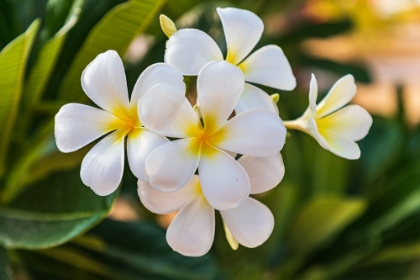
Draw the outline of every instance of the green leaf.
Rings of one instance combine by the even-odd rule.
[[[415,242],[411,242],[403,244],[399,244],[388,246],[382,249],[378,252],[363,265],[365,266],[382,264],[391,263],[402,263],[410,261],[417,260],[420,258],[420,241]]]
[[[7,280],[11,279],[8,272],[9,268],[9,262],[7,252],[4,248],[0,246],[0,280]]]
[[[128,2],[118,5],[105,15],[99,23],[92,30],[79,51],[60,89],[59,97],[64,100],[83,102],[86,98],[80,85],[80,77],[85,67],[99,54],[107,50],[112,49],[118,52],[122,56],[125,52],[132,41],[137,35],[145,31],[160,9],[166,0],[132,0]]]
[[[216,279],[218,269],[213,258],[209,255],[193,258],[183,256],[173,251],[166,242],[165,231],[156,225],[148,222],[136,222],[130,223],[113,221],[107,219],[85,235],[76,238],[71,242],[61,246],[44,250],[33,251],[19,250],[18,254],[35,279],[45,279],[45,274],[55,275],[55,279],[117,279],[134,280],[138,279],[159,280],[179,279],[188,280],[204,280]],[[34,277],[38,275],[44,277]]]
[[[305,255],[328,242],[332,241],[333,238],[352,222],[365,212],[366,207],[366,203],[363,199],[353,198],[327,197],[316,197],[307,203],[301,210],[296,219],[294,224],[291,229],[289,235],[289,243],[292,253],[299,255]]]
[[[79,169],[66,172],[56,173],[48,178],[32,186],[18,196],[6,207],[0,208],[0,243],[8,248],[21,248],[34,249],[45,248],[58,245],[67,241],[82,233],[102,219],[109,211],[115,197],[115,194],[105,197],[100,197],[95,194],[87,187],[82,184],[80,178]]]
[[[139,223],[133,223],[119,222],[111,220],[106,220],[91,231],[86,237],[82,237],[75,240],[76,244],[95,252],[92,256],[96,256],[96,259],[105,262],[106,266],[115,271],[127,271],[138,279],[174,279],[195,280],[214,279],[217,273],[217,268],[210,254],[201,257],[193,258],[183,256],[178,253],[173,251],[166,242],[165,231],[154,224],[141,222]]]
[[[31,25],[26,32],[18,37],[4,48],[0,54],[0,131],[1,135],[0,144],[0,177],[5,173],[6,156],[11,135],[17,114],[19,102],[20,100],[26,64],[29,53],[39,26],[39,20],[35,20]]]
[[[81,7],[84,1],[82,0],[75,1],[67,20],[64,26],[50,39],[43,45],[39,53],[36,64],[31,69],[26,87],[25,87],[23,100],[26,106],[30,107],[38,102],[49,80],[51,74],[54,68],[61,50],[69,32],[75,24],[81,11]],[[51,29],[47,26],[43,31],[43,34]],[[54,1],[53,3],[62,3],[60,2]],[[51,0],[49,4],[51,7]]]

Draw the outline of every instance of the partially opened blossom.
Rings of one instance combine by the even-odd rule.
[[[158,85],[152,88],[139,102],[139,115],[145,127],[162,135],[179,139],[165,144],[155,149],[146,160],[146,168],[150,183],[155,188],[164,192],[170,192],[178,190],[185,186],[191,179],[198,168],[203,194],[212,207],[221,210],[237,207],[247,199],[250,191],[250,182],[247,174],[244,169],[229,153],[239,154],[258,157],[269,157],[279,153],[285,142],[286,130],[280,118],[274,113],[265,109],[250,109],[229,119],[242,93],[244,85],[243,73],[236,67],[224,61],[216,61],[208,64],[198,73],[197,86],[199,110],[195,111],[191,105],[185,97],[185,91],[168,85]]]
[[[294,90],[296,83],[290,65],[281,48],[275,45],[268,45],[261,48],[249,55],[260,39],[264,29],[264,25],[261,19],[255,14],[249,11],[235,8],[218,8],[217,11],[221,19],[226,40],[227,52],[226,61],[240,68],[247,82],[263,85],[282,90]],[[168,20],[165,16],[165,24],[162,28],[166,34],[171,34],[166,46],[165,62],[180,69],[186,75],[197,75],[204,65],[211,61],[224,59],[222,52],[216,43],[209,35],[198,29],[181,29],[175,32],[172,24],[167,24]],[[236,107],[236,113],[241,112],[250,108],[266,108],[278,113],[277,106],[264,91],[246,82],[241,98]],[[171,26],[170,30],[166,30],[167,26]]]
[[[125,75],[122,61],[115,51],[108,51],[99,55],[87,66],[82,75],[82,85],[83,89],[90,99],[101,108],[96,108],[81,104],[74,103],[66,104],[60,109],[55,118],[55,134],[57,147],[63,152],[73,152],[102,136],[107,135],[95,145],[87,154],[83,160],[81,168],[81,177],[83,182],[99,195],[107,195],[115,191],[122,179],[124,160],[124,143],[127,136],[127,152],[129,164],[132,171],[137,177],[144,180],[148,178],[144,166],[146,158],[152,150],[169,141],[164,137],[144,128],[138,116],[138,100],[157,84],[169,84],[177,89],[185,90],[182,73],[170,66],[162,63],[150,66],[140,76],[134,88],[130,102],[129,99]]]
[[[154,213],[163,214],[179,211],[168,228],[166,238],[172,249],[186,256],[201,256],[209,251],[213,243],[215,228],[215,212],[203,193],[199,176],[195,175],[185,187],[175,192],[162,192],[155,189],[147,182],[139,180],[138,185],[138,194],[144,206]],[[236,242],[246,247],[253,248],[258,246],[265,242],[271,234],[274,227],[274,219],[270,210],[263,204],[252,198],[248,197],[241,205],[235,208],[220,211],[226,230]],[[251,193],[259,193],[270,189],[278,185],[284,174],[284,167],[280,154],[265,158],[242,157],[238,162],[248,174],[251,182]]]
[[[323,148],[341,157],[348,159],[357,159],[361,156],[359,146],[354,142],[363,139],[367,134],[372,124],[372,118],[366,110],[357,105],[349,105],[342,108],[345,105],[352,99],[356,93],[357,89],[354,79],[352,75],[347,75],[338,80],[325,97],[317,106],[316,101],[318,93],[318,88],[316,79],[313,74],[310,84],[309,101],[309,107],[301,117],[293,121],[288,121],[284,122],[287,128],[300,130],[305,132],[314,137]]]

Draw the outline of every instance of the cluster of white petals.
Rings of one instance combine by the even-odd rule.
[[[290,66],[281,48],[273,45],[265,46],[250,54],[262,35],[264,27],[262,20],[252,12],[233,8],[216,9],[223,25],[228,51],[226,59],[213,39],[202,31],[194,29],[178,29],[170,19],[161,16],[161,25],[168,38],[165,62],[151,65],[139,76],[129,100],[123,64],[116,51],[108,51],[97,56],[86,68],[82,75],[82,87],[86,94],[99,108],[73,103],[63,106],[55,117],[55,134],[57,146],[61,152],[73,152],[104,136],[86,155],[81,166],[81,180],[99,195],[108,195],[115,191],[122,180],[126,142],[128,162],[131,170],[138,179],[138,194],[144,206],[154,213],[163,214],[179,211],[167,230],[167,242],[175,251],[188,256],[201,256],[209,251],[213,243],[215,228],[215,209],[221,213],[227,239],[234,249],[239,244],[252,248],[260,245],[268,239],[274,227],[274,217],[267,207],[249,196],[269,191],[277,186],[283,178],[285,170],[280,152],[286,141],[286,128],[302,130],[313,136],[321,146],[342,157],[351,159],[360,157],[360,150],[355,142],[366,135],[372,123],[370,115],[359,106],[351,105],[339,110],[353,98],[356,88],[353,77],[349,75],[337,82],[323,101],[316,106],[317,86],[315,77],[312,78],[309,97],[311,104],[302,117],[294,121],[283,122],[279,116],[277,105],[269,95],[249,82],[284,90],[292,90],[297,85]],[[186,97],[185,75],[197,76],[197,104],[191,104]]]

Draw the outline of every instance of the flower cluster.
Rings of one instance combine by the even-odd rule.
[[[86,68],[81,77],[83,90],[99,108],[74,103],[63,106],[55,117],[55,132],[57,147],[63,152],[72,152],[105,135],[86,155],[81,166],[81,180],[99,195],[107,195],[115,191],[122,179],[126,142],[129,167],[138,179],[138,194],[144,206],[154,213],[161,214],[179,211],[167,230],[167,241],[174,250],[188,256],[202,256],[212,247],[215,229],[215,209],[221,213],[227,239],[234,249],[239,244],[252,248],[260,245],[268,239],[274,227],[274,217],[267,207],[249,196],[270,190],[280,183],[285,171],[280,151],[285,143],[286,128],[304,131],[314,137],[322,147],[342,157],[353,159],[360,157],[360,150],[355,142],[366,135],[372,123],[370,115],[359,106],[351,105],[338,110],[352,99],[356,91],[353,77],[349,75],[342,78],[320,104],[316,106],[317,88],[315,77],[311,80],[308,110],[297,120],[284,122],[280,119],[275,99],[249,82],[283,90],[293,90],[296,84],[290,65],[281,49],[273,45],[265,46],[250,54],[262,35],[264,25],[260,18],[251,12],[233,8],[217,8],[228,44],[226,60],[213,39],[202,31],[194,29],[177,29],[173,22],[165,16],[161,16],[161,28],[169,38],[165,54],[165,63],[152,64],[139,76],[129,100],[123,64],[116,51],[108,51],[97,56]],[[197,104],[191,105],[186,96],[186,87],[183,78],[190,75],[197,76]]]

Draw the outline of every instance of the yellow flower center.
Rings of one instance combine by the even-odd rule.
[[[214,155],[216,151],[214,148],[216,146],[223,140],[225,134],[223,129],[217,129],[214,121],[207,119],[204,127],[200,126],[196,126],[192,127],[188,130],[188,134],[193,137],[192,141],[191,148],[194,154],[199,154],[203,155],[208,156]]]

